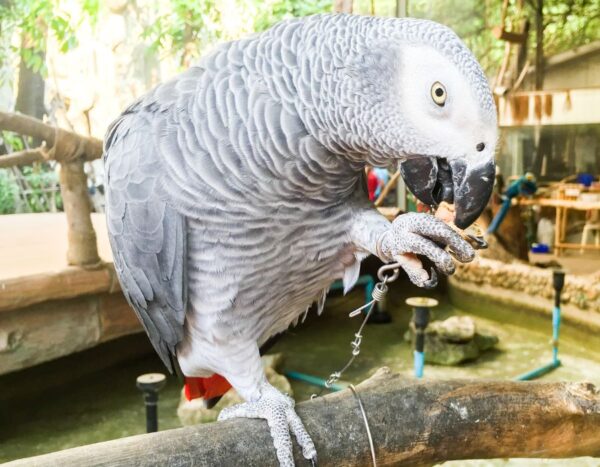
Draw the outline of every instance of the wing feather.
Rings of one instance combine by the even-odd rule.
[[[105,161],[107,176],[107,200],[106,207],[108,231],[113,252],[115,266],[124,294],[135,311],[158,354],[169,370],[173,371],[172,363],[176,345],[182,340],[187,298],[186,271],[186,219],[170,206],[167,197],[159,188],[160,160],[151,136],[153,120],[161,116],[151,115],[137,103],[127,111],[113,124],[107,136],[105,150]],[[171,87],[162,93],[174,92]]]

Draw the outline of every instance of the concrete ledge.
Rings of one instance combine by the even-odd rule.
[[[552,270],[539,268],[520,262],[507,263],[493,259],[479,258],[471,263],[458,265],[456,273],[454,277],[462,283],[471,283],[479,287],[489,286],[507,290],[511,293],[523,292],[532,300],[544,299],[553,301],[554,291],[552,284]],[[573,274],[567,271],[564,288],[561,297],[563,305],[571,305],[579,309],[600,315],[600,273],[585,275]]]
[[[463,282],[460,277],[451,276],[448,280],[448,290],[452,304],[466,311],[474,311],[473,307],[482,306],[493,309],[496,307],[500,309],[506,307],[540,315],[550,317],[552,313],[553,301],[545,297],[533,296],[527,293],[494,286],[487,284],[477,284],[470,282]],[[573,305],[561,305],[562,317],[564,321],[587,332],[600,332],[600,314],[590,310],[583,310]]]

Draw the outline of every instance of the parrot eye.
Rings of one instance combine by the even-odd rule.
[[[431,88],[431,96],[433,100],[438,106],[443,107],[445,104],[447,95],[445,87],[439,82],[435,82]]]

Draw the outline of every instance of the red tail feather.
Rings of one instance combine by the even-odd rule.
[[[185,377],[184,393],[187,400],[190,400],[202,397],[203,399],[208,400],[223,395],[231,388],[231,384],[223,377],[215,373],[212,377]]]

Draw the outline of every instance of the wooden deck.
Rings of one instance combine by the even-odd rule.
[[[122,294],[112,264],[112,259],[103,215],[93,214],[93,221],[98,240],[99,253],[104,263],[93,269],[70,266],[66,262],[67,240],[67,226],[65,214],[29,214],[0,216],[0,374],[12,372],[98,345],[111,339],[142,331],[139,323]]]
[[[67,223],[65,213],[41,213],[37,214],[21,214],[0,216],[0,280],[10,279],[38,274],[61,271],[68,266],[66,261],[67,243]],[[107,262],[112,262],[112,258],[103,214],[93,214],[92,218],[98,241],[98,246],[101,259]]]

